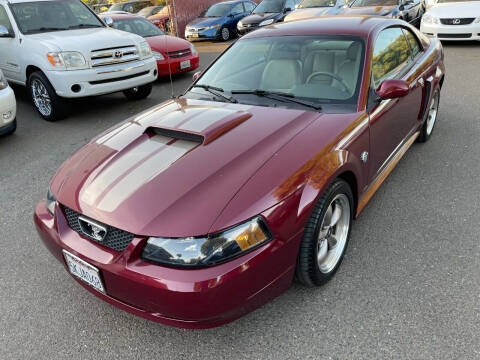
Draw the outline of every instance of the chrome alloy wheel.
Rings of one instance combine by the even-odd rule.
[[[221,35],[223,40],[226,41],[229,39],[230,35],[229,29],[226,27],[224,27],[221,31]]]
[[[38,79],[34,79],[31,84],[32,97],[35,105],[40,113],[44,116],[50,116],[52,112],[51,100],[46,88],[42,82]]]
[[[427,136],[430,136],[433,130],[433,128],[435,124],[438,111],[439,103],[439,94],[440,93],[436,92],[431,101],[430,107],[428,112],[428,116],[426,120],[427,124],[426,131]]]
[[[326,274],[332,271],[337,265],[345,249],[349,233],[350,225],[350,204],[346,194],[338,194],[330,203],[327,210],[324,215],[318,235],[317,246],[317,262],[320,272]]]

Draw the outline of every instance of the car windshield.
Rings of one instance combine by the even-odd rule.
[[[150,37],[164,35],[162,31],[150,22],[146,20],[139,18],[129,18],[125,19],[115,20],[113,26],[116,29],[136,34],[145,38]]]
[[[190,91],[195,93],[208,95],[205,87],[215,90],[221,90],[222,95],[231,96],[240,103],[254,100],[263,104],[273,99],[266,99],[265,94],[274,93],[285,95],[291,98],[317,104],[321,103],[338,104],[356,104],[360,85],[361,72],[364,56],[364,41],[358,37],[331,35],[327,36],[290,36],[243,39],[239,40],[231,47],[211,66]]]
[[[304,0],[299,6],[299,8],[307,8],[326,7],[334,7],[336,4],[336,0]]]
[[[62,1],[43,1],[15,3],[10,5],[20,30],[24,34],[29,34],[85,28],[104,27],[103,23],[98,19],[86,5],[77,0],[64,0]]]
[[[255,8],[256,9],[252,12],[256,14],[269,13],[279,13],[283,11],[284,0],[264,0]]]
[[[356,8],[354,7],[359,7],[380,6],[391,6],[398,5],[399,1],[397,0],[357,0],[356,2],[355,0],[351,7]]]
[[[225,4],[219,3],[221,4],[216,4],[212,6],[206,11],[205,16],[206,17],[224,17],[231,7],[231,4]]]
[[[124,9],[123,9],[125,5],[124,3],[115,3],[117,4],[113,4],[109,9],[109,11],[124,11]]]
[[[160,7],[148,7],[139,11],[137,14],[141,16],[147,17],[151,15],[154,15],[162,10],[162,8]]]

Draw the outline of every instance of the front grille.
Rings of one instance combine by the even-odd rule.
[[[136,46],[132,45],[128,46],[115,48],[100,49],[91,51],[91,60],[93,68],[98,67],[111,65],[130,62],[135,61],[140,59]]]
[[[91,237],[84,234],[81,229],[78,219],[81,214],[67,207],[64,207],[66,218],[69,225],[73,230],[92,241],[117,251],[124,251],[134,238],[134,235],[130,233],[105,224],[100,224],[107,228],[107,233],[105,237],[102,241],[98,241]]]
[[[169,52],[166,53],[168,57],[173,58],[179,58],[186,57],[191,55],[191,50],[189,49],[184,49],[182,50],[181,50]]]
[[[452,34],[438,33],[438,37],[441,38],[471,38],[472,36],[472,34],[470,33]]]
[[[92,85],[95,85],[108,83],[126,80],[142,76],[146,75],[150,72],[149,71],[145,71],[140,73],[139,73],[121,77],[107,79],[101,80],[92,81],[88,82]]]
[[[470,24],[476,19],[474,18],[444,18],[440,19],[441,23],[445,25],[463,25]]]

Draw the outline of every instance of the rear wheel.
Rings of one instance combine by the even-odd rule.
[[[337,179],[329,186],[316,205],[306,226],[299,251],[296,270],[297,279],[306,286],[318,286],[323,284],[330,280],[338,269],[343,259],[348,244],[353,216],[353,194],[348,184],[341,179]]]
[[[124,95],[130,100],[139,100],[147,98],[150,94],[152,90],[152,83],[145,85],[137,87],[123,91]]]
[[[57,95],[53,87],[45,75],[41,71],[36,71],[31,74],[28,79],[28,89],[34,105],[41,116],[48,121],[55,121],[65,117],[67,111],[66,100]]]
[[[428,141],[430,137],[433,132],[435,124],[437,119],[440,100],[440,91],[441,90],[437,89],[434,94],[431,100],[430,105],[428,109],[426,114],[426,118],[422,127],[418,140],[420,142],[424,142]]]

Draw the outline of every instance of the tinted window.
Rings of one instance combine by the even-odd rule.
[[[0,6],[0,25],[1,25],[7,28],[7,30],[11,33],[13,33],[13,30],[10,21],[6,12],[6,11],[3,6]]]
[[[224,4],[220,3],[218,4],[213,5],[205,12],[205,17],[221,17],[225,16],[228,10],[230,9],[231,5],[229,4]]]
[[[356,0],[352,5],[352,7],[359,7],[378,6],[391,6],[398,5],[399,1],[397,0]]]
[[[258,14],[265,13],[279,13],[283,11],[284,0],[264,0],[255,8],[254,13]]]
[[[287,9],[293,9],[291,10],[295,9],[295,4],[293,0],[286,0],[285,7]]]
[[[409,58],[409,47],[401,29],[399,28],[389,28],[380,33],[375,43],[374,49],[372,69],[374,85],[376,89],[383,80],[394,78],[402,70],[407,63]]]
[[[325,7],[334,7],[336,4],[336,0],[304,0],[299,6],[299,8],[306,8]]]
[[[230,13],[233,15],[236,15],[244,13],[244,10],[243,3],[239,3],[233,7]]]
[[[414,34],[409,30],[405,29],[403,29],[404,32],[408,43],[410,47],[411,55],[412,59],[416,57],[419,52],[420,54],[421,49],[418,41]]]
[[[249,2],[245,2],[244,5],[247,12],[252,12],[256,5],[252,3]]]
[[[136,34],[143,37],[150,37],[155,36],[164,35],[164,33],[149,21],[142,19],[132,18],[134,19],[126,19],[118,20],[114,21],[113,27],[116,29]]]

